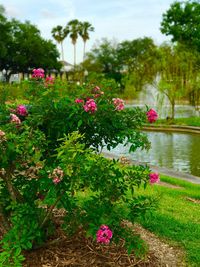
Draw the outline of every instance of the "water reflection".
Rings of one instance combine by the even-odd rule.
[[[151,143],[151,149],[148,151],[142,150],[144,151],[139,150],[129,155],[132,159],[142,162],[161,167],[171,168],[177,171],[185,172],[200,177],[200,136],[198,135],[181,133],[161,132],[147,132],[148,137]],[[127,155],[129,150],[128,144],[126,147],[120,145],[110,152],[120,155]]]

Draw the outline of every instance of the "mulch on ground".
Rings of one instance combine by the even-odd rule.
[[[133,266],[142,267],[156,267],[160,266],[167,267],[184,266],[183,253],[180,249],[171,246],[157,237],[152,233],[143,228],[139,225],[133,225],[129,222],[123,222],[135,230],[133,231],[140,235],[147,242],[149,249],[148,254],[142,259],[138,259],[132,254],[129,256],[126,251],[123,240],[117,245],[112,243],[108,245],[101,245],[90,238],[86,238],[81,232],[72,238],[67,238],[65,234],[61,229],[58,222],[57,227],[54,237],[43,247],[29,251],[25,251],[24,255],[26,259],[22,267],[79,267],[129,267]],[[0,237],[2,237],[2,232],[0,227]]]
[[[166,267],[181,266],[185,266],[183,262],[183,254],[181,250],[173,247],[162,241],[152,233],[146,230],[139,225],[133,226],[130,222],[125,222],[129,227],[134,228],[134,231],[140,235],[145,240],[149,247],[149,253],[142,259],[138,259],[132,254],[129,256],[124,246],[124,242],[122,240],[120,244],[116,245],[112,243],[109,245],[101,245],[90,238],[85,238],[82,232],[70,239],[65,236],[64,232],[59,229],[57,231],[57,237],[59,242],[42,248],[31,251],[25,253],[26,259],[23,266],[26,267],[58,267],[71,266],[76,267],[81,266],[86,267],[90,266],[95,267],[129,267],[133,266],[142,267],[156,267],[161,266]]]

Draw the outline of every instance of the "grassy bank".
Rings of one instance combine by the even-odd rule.
[[[200,199],[200,186],[192,184],[188,182],[183,181],[165,176],[161,176],[161,180],[171,184],[179,186],[178,188],[172,188],[164,186],[156,185],[149,187],[144,193],[141,189],[141,193],[149,194],[149,195],[157,193],[156,194],[160,195],[160,199],[159,208],[154,212],[150,216],[150,214],[144,219],[139,219],[139,223],[140,223],[146,228],[153,232],[160,237],[168,240],[171,244],[180,246],[185,251],[186,255],[187,266],[199,266],[200,262],[200,200],[198,204],[198,200]]]
[[[193,126],[200,127],[200,117],[191,117],[189,118],[179,118],[172,120],[160,119],[154,124],[157,125],[176,125],[189,126]]]

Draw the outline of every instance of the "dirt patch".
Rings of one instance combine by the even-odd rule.
[[[186,201],[187,200],[196,204],[200,204],[200,199],[196,199],[188,197],[186,197]]]
[[[175,185],[165,182],[161,181],[158,183],[158,185],[170,188],[177,189],[183,189],[185,188]]]
[[[186,266],[183,259],[184,259],[184,255],[180,248],[176,248],[161,240],[154,234],[140,226],[141,225],[136,225],[135,228],[137,232],[141,235],[142,239],[146,241],[149,246],[149,253],[155,256],[157,260],[157,266],[175,267]]]

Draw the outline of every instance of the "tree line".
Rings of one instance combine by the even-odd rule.
[[[55,44],[50,40],[46,40],[41,36],[40,32],[36,26],[27,21],[23,23],[15,19],[8,20],[5,15],[5,9],[0,5],[0,48],[0,71],[4,70],[7,80],[9,80],[10,75],[14,73],[29,73],[35,68],[39,66],[48,72],[48,71],[53,69],[58,70],[62,67],[58,60],[59,54]]]
[[[200,105],[200,5],[199,1],[187,1],[183,2],[176,2],[171,5],[169,9],[163,14],[163,18],[161,24],[161,33],[172,36],[171,42],[167,42],[157,46],[152,39],[147,37],[124,41],[120,43],[106,39],[98,41],[87,55],[83,65],[89,72],[97,75],[102,74],[106,77],[114,79],[120,86],[122,94],[128,98],[133,98],[138,91],[142,90],[145,85],[152,84],[165,94],[168,98],[171,105],[171,116],[174,117],[175,105],[178,99],[185,99],[198,109]]]
[[[47,74],[50,71],[60,71],[63,63],[59,61],[59,52],[55,44],[50,40],[45,40],[36,26],[27,21],[23,23],[15,19],[8,20],[5,15],[5,11],[4,7],[0,5],[0,54],[0,71],[4,70],[8,81],[11,74],[18,73],[30,73],[35,68],[39,66],[44,69]],[[86,41],[89,40],[89,32],[94,31],[94,27],[87,21],[83,22],[75,19],[70,21],[69,21],[65,27],[58,25],[52,29],[52,36],[61,46],[61,57],[64,62],[64,55],[63,42],[68,35],[71,39],[74,46],[74,68],[76,65],[76,45],[78,37],[81,36],[84,45],[83,48],[83,60],[85,56]]]
[[[69,21],[66,26],[59,25],[53,28],[51,33],[53,37],[61,47],[62,60],[64,61],[64,55],[63,42],[69,36],[74,46],[74,66],[78,75],[85,69],[89,72],[89,76],[98,79],[102,77],[106,79],[112,79],[119,86],[120,92],[129,98],[133,97],[135,93],[141,90],[146,84],[152,84],[165,94],[168,98],[172,107],[172,118],[174,115],[174,108],[177,100],[181,98],[188,99],[197,109],[200,105],[200,2],[196,0],[194,1],[174,2],[164,14],[161,24],[161,32],[172,37],[171,42],[157,46],[151,38],[147,37],[124,41],[119,43],[107,39],[103,39],[95,44],[89,53],[85,54],[86,43],[89,39],[90,32],[94,31],[94,27],[88,22],[81,22],[77,19]],[[59,53],[52,41],[43,39],[37,27],[28,22],[22,23],[16,19],[8,20],[5,16],[4,10],[2,6],[0,9],[0,70],[5,69],[8,73],[26,72],[38,66],[42,67],[48,73],[49,69],[59,70],[61,67],[59,60]],[[77,66],[76,63],[76,45],[79,35],[83,41],[83,62]]]

